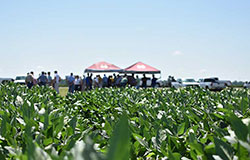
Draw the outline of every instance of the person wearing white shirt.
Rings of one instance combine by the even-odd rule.
[[[57,71],[55,71],[54,74],[54,81],[53,79],[54,83],[54,89],[55,89],[58,94],[59,92],[59,84],[61,80],[60,76],[59,76]]]
[[[81,91],[81,80],[79,76],[76,76],[74,82],[76,92],[77,91]]]

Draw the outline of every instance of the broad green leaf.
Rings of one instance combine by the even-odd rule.
[[[202,145],[197,142],[190,142],[189,144],[192,149],[196,151],[197,155],[204,155],[204,150]]]
[[[169,157],[167,157],[171,160],[180,160],[181,159],[181,155],[178,153],[172,153],[170,150],[168,153]]]
[[[239,139],[243,141],[247,141],[248,129],[246,125],[237,117],[232,113],[231,113],[228,118],[231,124],[231,126],[236,135]]]
[[[250,160],[249,153],[250,153],[249,148],[246,143],[247,142],[241,142],[240,144],[240,141],[237,145],[237,154],[236,155],[242,159]]]
[[[46,146],[52,143],[53,141],[53,139],[51,138],[46,138],[43,143],[44,143],[45,147]]]
[[[75,116],[74,116],[69,123],[69,124],[73,130],[73,134],[75,132],[76,124],[77,120]]]
[[[59,118],[59,121],[55,127],[56,136],[60,131],[61,131],[64,126],[64,117],[63,116]]]
[[[185,123],[183,123],[179,125],[178,128],[178,132],[177,130],[178,134],[178,135],[182,135],[184,133],[185,129]]]
[[[205,146],[205,148],[204,149],[205,153],[213,155],[214,154],[216,154],[215,145],[213,144],[212,144]]]
[[[230,146],[230,145],[223,141],[215,137],[214,136],[214,140],[216,152],[223,160],[231,160],[232,158],[233,150]]]
[[[120,120],[117,125],[112,136],[111,141],[110,147],[107,156],[107,160],[128,160],[129,158],[129,142],[130,144],[129,138],[130,140],[129,132],[128,121],[126,115],[123,115],[120,119]]]

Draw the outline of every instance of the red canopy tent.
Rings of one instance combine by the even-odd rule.
[[[153,67],[141,62],[138,62],[134,64],[125,69],[124,70],[125,73],[142,73],[140,74],[146,73],[150,74],[161,73],[161,71]]]
[[[103,62],[99,62],[94,64],[87,68],[86,68],[84,72],[93,72],[91,73],[98,72],[121,72],[122,70],[122,69],[112,64],[102,61]]]

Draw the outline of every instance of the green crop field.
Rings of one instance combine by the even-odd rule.
[[[218,160],[249,159],[250,153],[250,97],[249,90],[241,89],[227,89],[220,92],[211,92],[207,90],[197,88],[169,89],[155,89],[113,88],[99,89],[81,93],[69,94],[62,96],[57,94],[54,90],[44,87],[35,87],[30,90],[25,87],[14,84],[0,85],[0,159],[17,159],[24,160],[31,159],[48,160],[52,159],[61,160],[85,159],[100,160],[106,160],[145,159],[150,160],[158,159],[185,160],[189,159],[206,160],[214,159]]]

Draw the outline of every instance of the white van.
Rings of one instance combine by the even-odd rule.
[[[16,76],[15,81],[14,79],[14,83],[21,84],[25,84],[25,82],[26,76]]]

